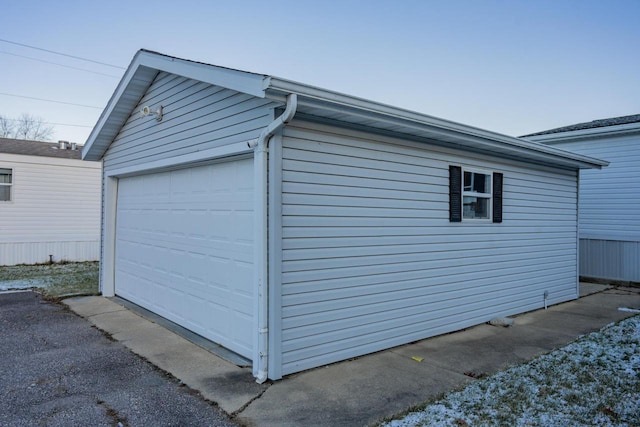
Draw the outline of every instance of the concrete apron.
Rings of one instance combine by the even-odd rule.
[[[633,315],[629,312],[619,311],[619,307],[640,308],[640,288],[613,288],[601,285],[584,284],[580,299],[514,317],[516,326],[507,328],[481,325],[457,332],[428,339],[369,355],[288,376],[281,381],[259,385],[254,382],[250,368],[242,368],[226,361],[157,324],[143,318],[113,301],[100,297],[71,298],[64,301],[71,309],[153,364],[168,372],[245,424],[260,426],[311,426],[315,425],[354,426],[368,425],[436,397],[442,393],[460,388],[478,377],[494,373],[508,366],[521,363],[569,343],[581,335],[598,330],[608,324]]]

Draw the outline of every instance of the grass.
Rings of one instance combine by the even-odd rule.
[[[584,336],[567,346],[537,358],[528,363],[517,366],[470,384],[462,390],[446,394],[441,398],[428,403],[405,415],[384,425],[390,427],[439,426],[484,426],[497,425],[520,426],[640,426],[640,316],[635,316],[605,327],[600,331]]]
[[[99,295],[98,275],[99,267],[99,262],[62,262],[64,263],[8,266],[0,266],[0,290],[13,289],[37,289],[48,298],[57,299],[70,296],[87,295]]]

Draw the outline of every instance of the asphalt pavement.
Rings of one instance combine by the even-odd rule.
[[[198,393],[135,354],[118,342],[113,340],[62,305],[45,301],[35,292],[0,293],[0,426],[205,426],[235,426],[228,416],[214,404],[206,400]]]

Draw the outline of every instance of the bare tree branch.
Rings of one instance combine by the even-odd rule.
[[[14,123],[12,120],[2,115],[0,115],[0,137],[5,138],[12,138],[14,133],[14,127],[15,129]]]
[[[0,134],[2,137],[19,139],[45,141],[50,140],[53,136],[54,130],[53,126],[46,125],[44,119],[31,115],[27,113],[23,113],[16,121],[0,115]]]

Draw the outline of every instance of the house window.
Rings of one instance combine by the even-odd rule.
[[[492,199],[491,174],[464,170],[463,190],[462,194],[463,200],[463,219],[489,219],[491,211],[491,197]]]
[[[479,171],[471,169],[467,170],[459,166],[449,166],[449,218],[450,222],[460,222],[464,219],[469,220],[483,219],[498,223],[502,223],[503,173]]]
[[[12,169],[0,168],[0,202],[5,201],[11,201],[12,174]]]

